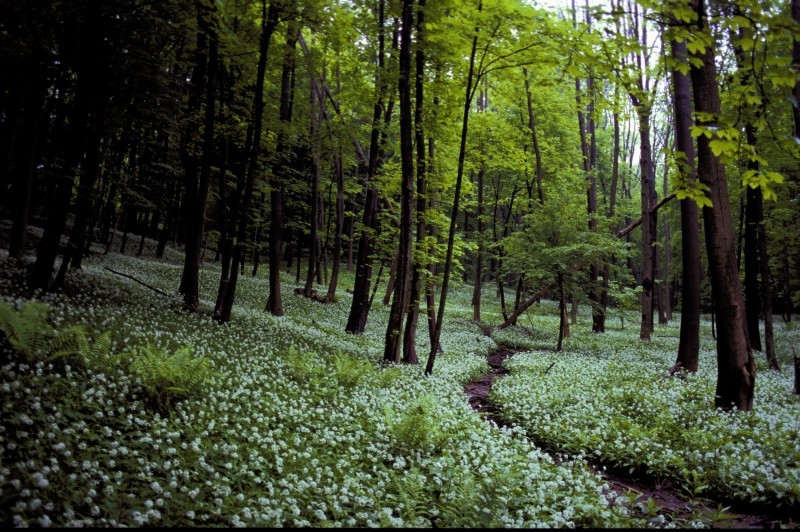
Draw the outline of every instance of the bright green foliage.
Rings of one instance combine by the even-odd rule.
[[[110,346],[110,334],[101,334],[93,344],[89,343],[83,327],[75,325],[56,330],[47,320],[49,308],[46,304],[35,302],[25,302],[18,311],[6,303],[0,300],[0,327],[12,348],[21,355],[23,360],[30,363],[64,357],[78,357],[83,355],[94,359],[108,353]]]
[[[176,402],[199,394],[204,384],[217,374],[213,369],[213,364],[208,356],[194,357],[194,346],[187,345],[172,352],[149,343],[118,355],[118,359],[126,360],[130,365],[130,369],[141,378],[145,391],[156,409],[168,413]]]
[[[433,397],[426,395],[418,398],[405,409],[399,417],[388,403],[385,407],[385,419],[396,450],[401,451],[422,448],[428,444],[438,440],[439,432],[432,415],[433,407]]]

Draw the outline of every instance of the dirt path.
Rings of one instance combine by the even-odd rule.
[[[652,517],[662,516],[669,522],[698,518],[698,514],[705,516],[704,520],[714,528],[746,528],[751,529],[800,528],[797,515],[793,515],[787,511],[758,505],[750,505],[735,501],[715,501],[703,499],[693,505],[687,496],[683,495],[680,487],[669,481],[646,475],[629,474],[626,470],[603,468],[590,463],[590,470],[603,476],[614,491],[624,499],[628,493],[639,494],[635,504],[641,504],[643,513],[648,515],[649,501],[653,501]],[[488,397],[494,383],[510,373],[503,367],[503,363],[519,351],[499,345],[498,349],[487,357],[487,362],[490,368],[489,372],[474,379],[463,388],[474,411],[482,413],[484,419],[495,424],[498,428],[510,425],[500,418],[498,408],[489,401]],[[712,518],[721,504],[723,508],[729,506],[729,510],[723,513],[723,518],[712,523]],[[543,449],[552,453],[554,449]]]

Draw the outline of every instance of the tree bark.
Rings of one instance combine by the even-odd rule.
[[[463,178],[469,115],[474,94],[473,79],[475,72],[475,61],[479,28],[476,27],[473,35],[462,122],[462,126],[459,155],[453,206],[450,223],[446,256],[439,304],[434,335],[431,342],[431,352],[426,365],[425,374],[428,375],[432,374],[440,338],[452,262],[456,224],[458,213]],[[478,4],[478,12],[482,11],[482,0]]]
[[[280,115],[281,128],[279,132],[276,147],[276,153],[279,159],[278,170],[270,180],[270,203],[269,260],[269,295],[265,310],[275,316],[283,316],[282,297],[280,279],[280,267],[282,247],[282,235],[284,220],[284,208],[283,197],[284,189],[288,181],[291,163],[290,134],[289,128],[291,123],[292,78],[294,69],[296,45],[300,29],[298,20],[292,19],[289,23],[287,29],[283,67],[281,76]]]
[[[362,219],[363,230],[359,240],[356,262],[356,276],[352,302],[345,331],[352,334],[363,334],[370,307],[369,291],[371,280],[375,234],[377,227],[377,215],[379,194],[374,182],[380,166],[380,149],[383,136],[381,118],[384,107],[384,98],[388,87],[386,78],[384,20],[385,0],[379,0],[378,19],[378,67],[375,80],[376,90],[370,141],[369,158],[365,183],[367,189]],[[391,118],[391,101],[384,114],[384,125]]]
[[[401,359],[401,334],[406,313],[408,308],[410,293],[414,223],[413,203],[414,199],[414,161],[412,108],[411,97],[411,43],[414,12],[413,0],[403,0],[398,90],[400,113],[400,128],[401,188],[400,239],[395,289],[386,333],[384,361],[399,363]]]
[[[698,211],[697,204],[693,199],[685,198],[680,200],[681,216],[681,245],[682,267],[681,296],[681,316],[678,353],[676,363],[686,371],[692,373],[696,372],[698,368],[699,348],[701,276]],[[692,121],[691,96],[688,76],[675,69],[672,73],[675,142],[677,151],[685,156],[680,167],[689,185],[694,187],[696,178],[694,145],[690,132]],[[686,42],[671,41],[672,58],[685,63],[687,60]]]
[[[718,374],[715,398],[715,405],[724,409],[736,408],[741,411],[752,410],[756,369],[747,335],[743,302],[735,253],[734,234],[730,210],[725,168],[711,150],[709,138],[702,134],[698,139],[698,179],[709,188],[709,196],[714,208],[703,207],[704,224],[711,279],[717,310],[717,350]],[[691,73],[696,113],[709,113],[716,116],[720,115],[720,106],[713,46],[706,46],[704,50],[692,55],[701,62],[702,67],[692,67]],[[704,0],[692,0],[691,4],[698,16],[698,30],[708,33]],[[716,121],[698,122],[702,126],[718,127]]]
[[[426,0],[418,0],[419,9],[417,13],[416,26],[415,83],[414,137],[416,147],[416,167],[417,177],[416,204],[416,238],[418,255],[428,253],[424,248],[427,231],[425,217],[427,198],[425,133],[423,120],[424,98],[425,34],[424,16]],[[416,332],[423,289],[422,271],[426,261],[416,260],[412,257],[412,266],[413,270],[410,291],[410,304],[405,326],[403,342],[403,355],[402,362],[412,364],[419,364],[416,349]]]

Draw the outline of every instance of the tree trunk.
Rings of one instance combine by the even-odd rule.
[[[54,176],[51,186],[54,190],[48,205],[48,216],[38,250],[36,261],[31,271],[30,286],[48,292],[51,288],[53,270],[60,246],[61,237],[65,229],[71,202],[74,179],[83,160],[94,111],[104,105],[101,89],[106,85],[102,72],[105,62],[100,53],[105,47],[102,18],[102,4],[97,0],[92,0],[86,4],[84,25],[79,46],[78,62],[75,73],[77,78],[76,88],[68,123],[61,147],[64,163]],[[98,117],[94,116],[95,127],[99,127]]]
[[[311,200],[309,259],[308,272],[303,292],[306,297],[310,296],[313,288],[315,269],[317,265],[319,232],[318,228],[319,222],[319,162],[317,132],[320,117],[317,108],[318,104],[316,96],[316,92],[312,86],[310,93],[310,104],[311,120],[309,134],[311,165]]]
[[[414,158],[411,89],[411,42],[414,13],[413,0],[403,0],[399,78],[398,87],[400,114],[400,150],[402,179],[401,186],[400,240],[395,290],[386,333],[384,361],[399,363],[401,359],[401,332],[408,307],[411,290],[412,250],[413,245],[414,223],[413,203],[414,199]]]
[[[642,300],[640,339],[649,341],[654,327],[653,316],[653,309],[656,270],[655,265],[656,255],[655,251],[657,218],[649,214],[652,206],[656,203],[652,159],[652,150],[650,140],[650,131],[651,109],[648,103],[633,98],[639,121],[640,145],[640,170],[642,183],[641,187],[642,233],[642,270],[641,274]]]
[[[387,83],[385,77],[385,50],[384,19],[385,0],[379,0],[378,39],[379,44],[378,61],[378,70],[376,74],[376,96],[373,113],[368,166],[365,184],[367,190],[362,219],[363,230],[359,240],[356,263],[356,276],[352,302],[345,330],[352,334],[362,334],[365,328],[370,306],[369,292],[372,270],[373,253],[377,226],[378,192],[375,186],[374,179],[378,172],[380,161],[379,155],[382,135],[381,129],[381,117],[383,109],[383,99],[387,90]],[[389,120],[391,105],[387,105],[384,123]]]
[[[185,213],[186,241],[186,249],[183,274],[180,290],[184,297],[184,307],[190,311],[196,311],[199,306],[199,274],[205,224],[206,207],[210,182],[214,139],[217,61],[218,47],[218,37],[198,7],[198,48],[202,50],[200,43],[205,41],[207,33],[210,39],[206,68],[207,72],[206,106],[204,120],[204,130],[199,175],[195,173],[195,164],[190,164],[186,170],[187,203]],[[198,59],[197,78],[192,80],[198,84],[202,82],[203,63],[207,58],[203,57]]]
[[[698,368],[699,348],[701,276],[698,213],[697,203],[691,198],[680,199],[681,215],[681,245],[682,267],[681,296],[681,317],[678,352],[676,365],[691,373],[696,372]],[[680,168],[688,186],[695,187],[695,152],[690,130],[692,122],[691,96],[688,76],[675,68],[672,72],[675,124],[675,143],[678,152],[685,155]],[[685,41],[671,41],[672,58],[685,63],[688,59]]]
[[[659,324],[668,324],[672,319],[672,284],[670,280],[671,266],[672,257],[671,254],[671,238],[669,220],[666,210],[663,215],[664,237],[664,268],[662,277],[663,279],[663,296],[661,308],[663,306],[663,322],[662,319],[662,312],[659,310]],[[668,168],[667,161],[668,155],[665,154],[663,181],[663,194],[665,197],[668,193]]]
[[[417,233],[416,237],[418,252],[427,254],[424,248],[427,231],[425,217],[427,197],[426,168],[426,153],[423,118],[424,98],[425,34],[424,20],[425,0],[418,0],[419,9],[417,13],[416,28],[416,36],[417,46],[415,58],[415,95],[414,136],[416,147],[416,161],[417,183],[416,200],[417,220]],[[410,303],[404,331],[402,363],[419,364],[416,350],[416,332],[422,293],[422,270],[425,263],[419,260],[414,261],[412,255],[412,278],[410,288]]]
[[[702,134],[698,139],[698,179],[710,189],[708,194],[714,208],[703,207],[704,223],[711,278],[717,310],[717,350],[718,374],[714,405],[727,409],[736,408],[741,411],[752,410],[756,370],[747,335],[743,302],[735,253],[733,227],[731,217],[725,168],[711,150],[709,138]],[[692,55],[702,63],[702,67],[692,67],[691,74],[696,112],[717,116],[721,113],[713,46],[706,46],[704,51]],[[704,0],[692,0],[691,4],[698,14],[700,31],[708,32]],[[719,127],[715,121],[698,122],[700,126]]]
[[[439,305],[434,334],[431,344],[431,352],[426,365],[425,374],[428,375],[432,374],[440,338],[450,275],[451,272],[455,233],[463,178],[468,128],[468,122],[472,100],[474,95],[473,82],[475,71],[475,58],[476,54],[479,28],[475,27],[471,50],[469,71],[467,81],[461,133],[460,146],[453,206],[449,229],[448,240]],[[482,12],[482,0],[478,4],[478,11]]]
[[[284,60],[281,79],[280,112],[281,127],[276,144],[276,152],[279,158],[279,169],[270,180],[270,207],[271,205],[269,240],[269,295],[265,310],[276,316],[283,316],[282,300],[280,280],[280,267],[282,248],[282,235],[284,220],[284,214],[283,193],[289,177],[291,163],[290,134],[289,129],[291,121],[292,80],[295,60],[295,52],[300,26],[298,20],[292,19],[289,23],[287,29]]]

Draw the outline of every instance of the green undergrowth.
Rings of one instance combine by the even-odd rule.
[[[464,397],[462,385],[486,371],[485,355],[497,348],[494,340],[482,334],[480,326],[460,317],[446,321],[434,375],[425,378],[423,369],[429,348],[426,323],[421,319],[418,346],[422,366],[385,366],[380,362],[388,310],[376,300],[363,336],[343,332],[351,300],[352,274],[344,275],[336,304],[322,304],[293,294],[294,277],[282,277],[285,316],[276,318],[263,311],[267,295],[266,271],[240,278],[232,324],[219,326],[210,317],[220,269],[207,261],[201,272],[201,312],[184,313],[176,289],[180,279],[180,261],[125,257],[113,253],[88,257],[82,270],[70,271],[62,294],[43,294],[25,289],[24,272],[15,261],[0,261],[0,297],[16,317],[32,304],[43,312],[41,327],[49,336],[65,330],[79,330],[85,341],[65,356],[53,358],[45,341],[29,357],[3,335],[0,379],[3,407],[0,425],[0,521],[19,526],[199,526],[508,527],[637,526],[646,522],[606,492],[606,484],[579,459],[557,463],[536,447],[523,429],[496,430],[472,411]],[[129,275],[170,295],[165,296],[108,269]],[[466,299],[470,287],[459,287],[453,301]]]
[[[791,508],[800,508],[800,396],[792,393],[791,347],[800,341],[799,331],[776,323],[778,355],[785,371],[778,373],[768,370],[764,353],[754,353],[758,369],[753,412],[724,412],[713,407],[716,381],[716,355],[708,324],[704,328],[698,373],[662,379],[676,358],[679,320],[668,326],[657,326],[651,342],[640,342],[637,330],[611,330],[601,335],[591,334],[588,320],[573,327],[573,336],[565,341],[563,352],[555,353],[552,345],[546,349],[521,328],[500,330],[493,337],[503,344],[535,349],[505,362],[512,373],[493,388],[490,399],[501,408],[505,419],[525,429],[536,441],[549,448],[585,457],[591,461],[676,480],[690,497],[710,495]]]

